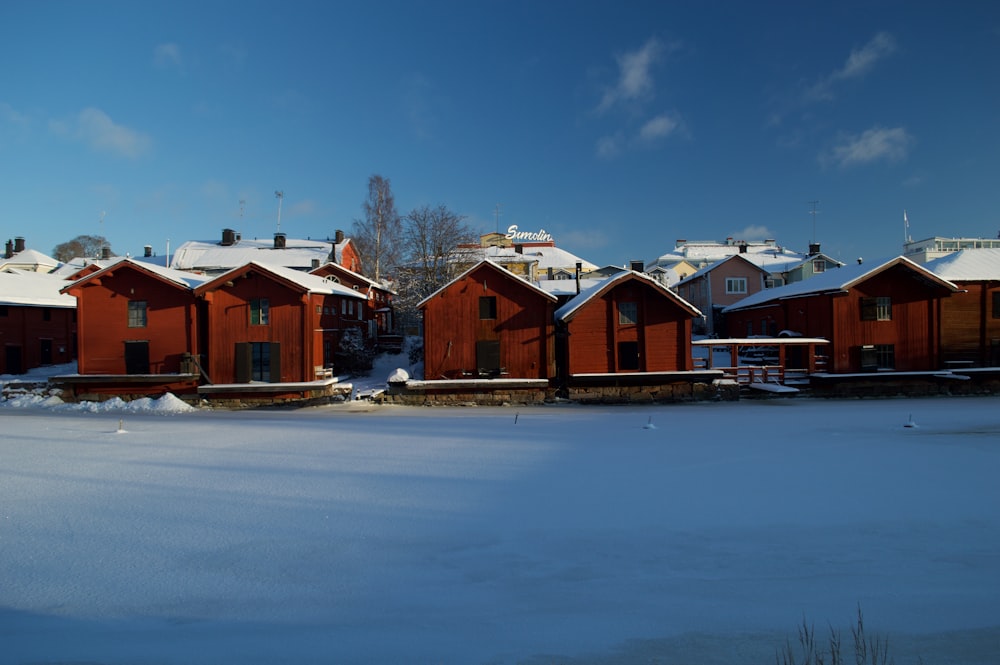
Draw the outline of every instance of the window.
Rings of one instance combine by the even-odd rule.
[[[250,321],[251,325],[269,325],[269,299],[252,299],[250,302],[250,313],[251,311]]]
[[[143,328],[147,326],[147,301],[128,301],[128,328]]]
[[[744,277],[732,277],[730,278],[726,278],[726,294],[747,294],[747,279]]]
[[[891,298],[887,296],[881,296],[879,297],[862,297],[860,303],[860,310],[861,320],[866,321],[888,321],[892,319],[891,312]]]
[[[42,321],[52,321],[52,315],[51,308],[45,307],[42,310]]]
[[[7,317],[8,315],[8,306],[6,305],[0,305],[0,317]]]
[[[878,344],[874,345],[866,345],[861,347],[861,370],[866,371],[889,370],[895,369],[894,349],[894,345],[890,344]]]
[[[996,291],[992,293],[992,318],[1000,318],[1000,291]]]
[[[825,272],[826,266],[826,261],[822,259],[817,259],[812,262],[813,273],[816,274]]]
[[[638,323],[637,308],[637,303],[632,301],[626,301],[618,303],[619,321],[619,325],[635,325]]]
[[[481,296],[479,299],[479,316],[480,320],[497,319],[497,305],[495,296]]]

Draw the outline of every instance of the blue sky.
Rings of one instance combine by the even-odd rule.
[[[600,265],[654,258],[686,239],[774,239],[801,251],[815,238],[827,253],[844,260],[900,253],[905,208],[914,240],[935,235],[995,237],[1000,229],[1000,75],[1000,3],[990,2],[351,2],[10,2],[0,3],[0,240],[23,235],[29,247],[49,253],[55,245],[84,233],[105,235],[118,253],[140,254],[147,243],[160,255],[189,239],[216,239],[227,226],[249,237],[270,237],[277,227],[277,190],[283,191],[281,229],[291,237],[327,237],[359,217],[370,174],[390,178],[400,213],[425,204],[445,204],[483,233],[507,225],[552,233],[558,245]]]

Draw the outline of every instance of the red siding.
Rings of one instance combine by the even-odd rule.
[[[43,365],[42,349],[44,344],[50,350],[51,356],[45,364],[61,364],[70,362],[74,358],[76,327],[76,309],[66,308],[6,305],[4,315],[0,315],[0,353],[0,373],[22,373]]]
[[[250,342],[280,343],[280,378],[271,376],[271,382],[290,382],[311,381],[315,379],[314,367],[324,365],[321,314],[316,314],[316,307],[331,307],[331,303],[319,295],[308,296],[258,271],[250,270],[218,288],[205,293],[208,337],[207,370],[213,384],[236,383],[236,344]],[[267,299],[269,304],[269,322],[265,325],[251,325],[250,304],[253,299]]]
[[[500,341],[500,363],[510,378],[530,378],[551,379],[555,373],[553,346],[553,300],[499,267],[483,264],[473,270],[464,277],[453,282],[424,304],[424,338],[425,378],[430,379],[457,378],[476,371],[476,341]],[[481,320],[479,309],[480,296],[496,296],[496,319]]]
[[[1000,284],[993,281],[988,282],[978,281],[957,283],[967,292],[954,294],[942,302],[941,352],[944,360],[963,360],[982,366],[1000,366],[1000,317],[993,316],[993,299],[1000,290]]]
[[[619,342],[637,342],[639,347],[639,369],[633,371],[654,372],[688,371],[693,368],[690,346],[691,314],[668,295],[647,284],[633,280],[618,285],[582,306],[568,323],[568,374],[612,373],[621,371],[617,351]],[[638,324],[621,324],[619,320],[619,302],[637,302]]]
[[[68,291],[78,299],[78,371],[82,374],[125,374],[124,342],[129,341],[149,341],[150,374],[179,373],[181,360],[185,353],[197,354],[197,321],[194,296],[187,288],[169,283],[129,266],[125,265],[72,288]],[[147,302],[147,326],[140,328],[128,328],[128,304],[130,300]]]

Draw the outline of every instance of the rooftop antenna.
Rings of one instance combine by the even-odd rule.
[[[284,195],[283,190],[276,190],[275,195],[279,202],[278,209],[277,228],[277,232],[280,233],[281,213],[281,207]]]
[[[99,251],[97,259],[103,258],[104,252],[104,246],[105,242],[104,237],[103,225],[106,214],[106,211],[101,211],[99,223],[100,225],[100,235],[101,239]]]
[[[912,242],[912,237],[909,232],[909,224],[905,208],[903,212],[904,230],[904,244]]]
[[[246,199],[239,199],[239,205],[240,209],[239,214],[241,226],[242,224],[245,212],[246,203]]]
[[[817,207],[820,202],[819,200],[816,200],[807,202],[812,205],[812,209],[809,213],[812,215],[813,227],[813,234],[812,241],[814,245],[816,242],[816,217],[819,213]]]

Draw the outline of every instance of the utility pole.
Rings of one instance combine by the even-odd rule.
[[[817,207],[820,202],[819,200],[816,200],[808,202],[812,205],[812,210],[809,212],[812,216],[813,226],[812,243],[815,244],[816,242],[816,217],[819,213]]]
[[[281,213],[281,208],[284,195],[283,190],[276,190],[275,195],[279,202],[278,208],[277,227],[277,232],[280,233]]]

